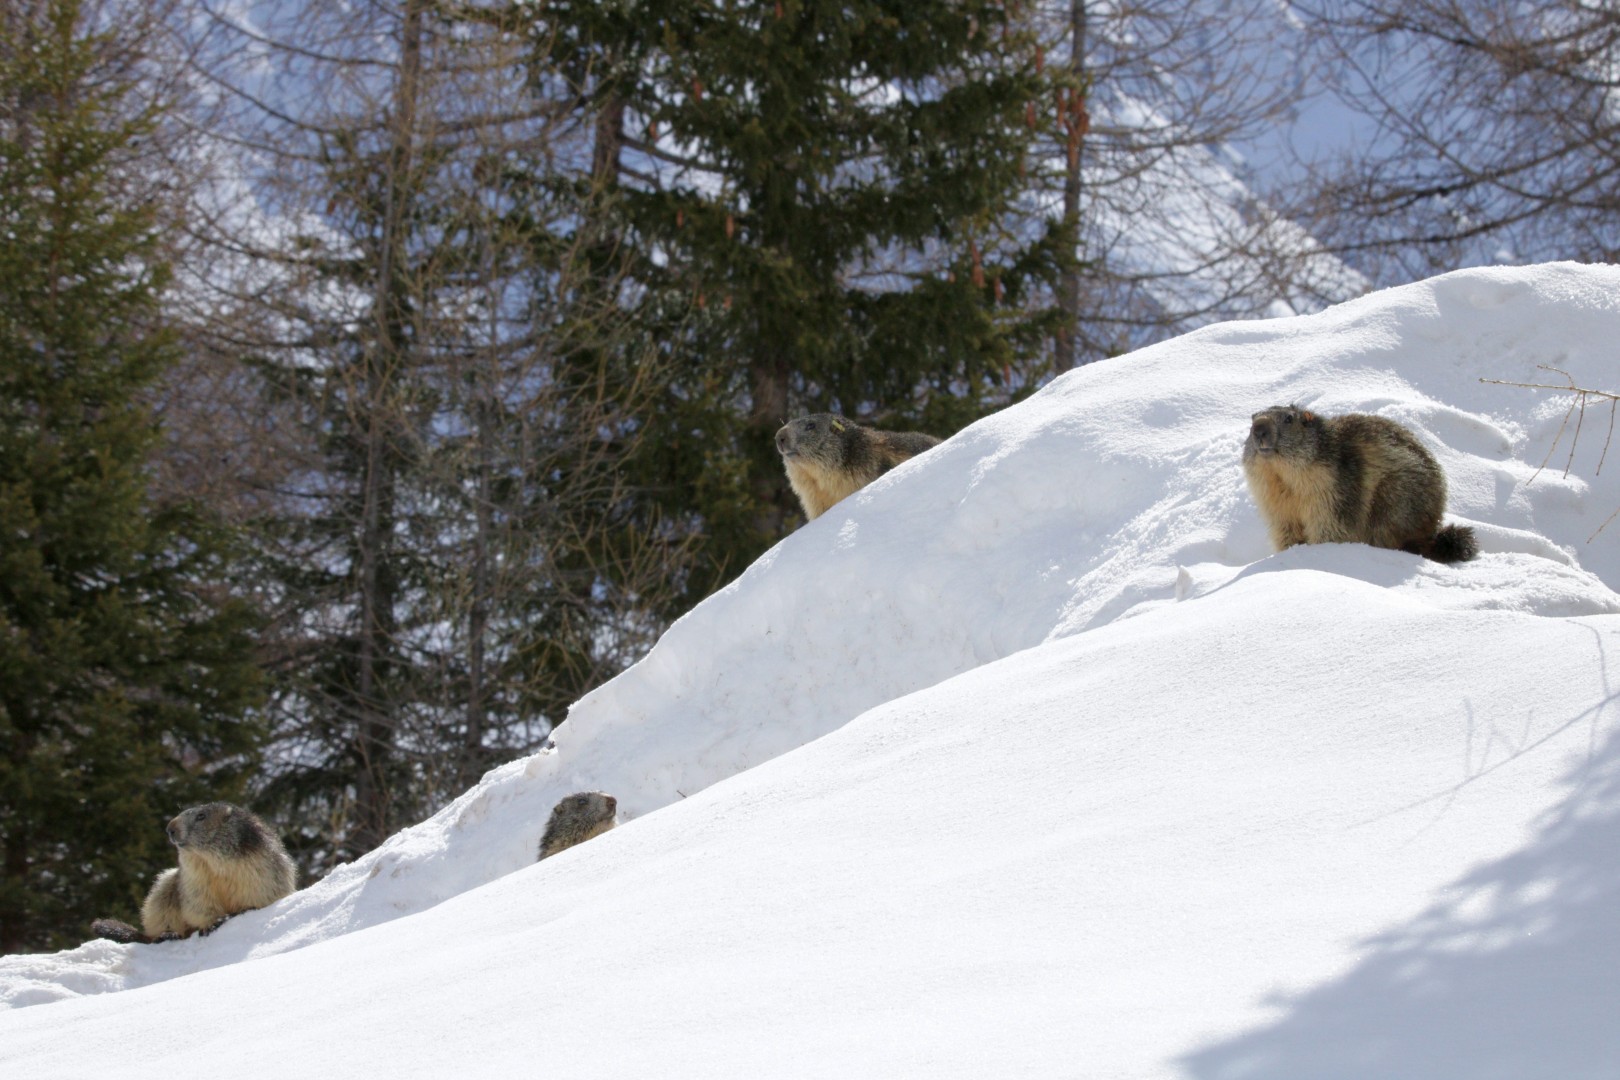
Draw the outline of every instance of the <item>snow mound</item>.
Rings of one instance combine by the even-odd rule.
[[[112,1075],[135,1080],[229,1073],[244,1080],[292,1075],[654,1077],[1128,1077],[1134,1080],[1336,1080],[1377,1077],[1435,1080],[1607,1080],[1620,1056],[1620,935],[1613,915],[1620,900],[1620,718],[1610,665],[1620,633],[1616,615],[1567,618],[1429,604],[1433,587],[1386,586],[1393,564],[1341,546],[1310,565],[1265,558],[1211,594],[1038,645],[868,711],[837,732],[542,864],[526,867],[418,915],[292,953],[146,988],[0,1015],[0,1072],[41,1080]]]
[[[424,910],[530,866],[550,807],[569,791],[600,788],[617,796],[626,819],[661,809],[836,730],[871,709],[1028,650],[1205,610],[1274,581],[1323,577],[1378,589],[1379,603],[1426,612],[1559,620],[1620,613],[1620,522],[1589,544],[1588,539],[1620,504],[1620,466],[1597,472],[1602,433],[1591,420],[1566,474],[1568,395],[1481,383],[1482,378],[1546,383],[1542,364],[1570,371],[1587,386],[1608,379],[1620,330],[1620,269],[1558,264],[1529,268],[1471,270],[1372,295],[1310,316],[1213,326],[1131,355],[1078,370],[899,468],[778,544],[740,577],[674,625],[640,663],[576,703],[548,751],[497,769],[439,813],[272,908],[235,918],[212,937],[154,947],[91,944],[52,956],[0,957],[0,1002],[15,1006],[138,986],[317,943]],[[1324,412],[1372,411],[1411,426],[1438,456],[1450,479],[1450,517],[1476,527],[1484,554],[1457,568],[1349,544],[1271,553],[1237,463],[1252,411],[1290,401]],[[1563,430],[1557,467],[1537,470]],[[1210,673],[1188,659],[1189,676],[1206,686]]]

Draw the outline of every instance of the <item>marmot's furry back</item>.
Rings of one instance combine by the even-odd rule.
[[[782,456],[789,481],[809,520],[815,519],[832,506],[898,464],[940,443],[939,438],[918,432],[887,432],[862,426],[833,414],[821,413],[792,420],[777,431],[775,443]]]
[[[1473,558],[1479,550],[1471,527],[1440,525],[1446,502],[1446,479],[1437,461],[1406,427],[1384,418],[1361,413],[1326,418],[1295,406],[1275,406],[1254,414],[1242,463],[1248,484],[1277,550],[1299,543],[1357,542],[1419,554],[1440,562],[1453,563]]]

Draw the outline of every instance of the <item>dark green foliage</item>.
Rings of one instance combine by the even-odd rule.
[[[154,132],[153,114],[117,76],[116,40],[86,33],[74,0],[53,0],[0,16],[0,621],[0,837],[5,865],[0,897],[0,952],[63,946],[84,940],[91,917],[132,916],[153,872],[174,861],[162,824],[187,804],[236,795],[261,733],[247,718],[259,685],[250,657],[251,613],[229,597],[226,538],[198,507],[151,500],[146,467],[161,435],[142,397],[175,359],[174,344],[155,319],[167,273],[131,151]]]
[[[572,41],[600,114],[594,160],[620,184],[614,209],[642,262],[650,318],[683,305],[694,316],[665,343],[679,358],[676,378],[649,422],[655,432],[640,477],[672,519],[703,531],[703,563],[691,577],[688,604],[780,537],[796,514],[770,437],[783,420],[808,411],[833,410],[945,435],[1032,385],[1042,370],[1044,339],[1053,327],[1044,297],[1074,249],[1072,231],[1016,206],[1056,87],[1006,3],[932,0],[783,0],[779,3],[693,3],[538,6],[540,24]]]

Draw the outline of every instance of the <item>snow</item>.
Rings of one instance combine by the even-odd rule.
[[[95,942],[56,955],[0,957],[0,1074],[34,1077],[339,1074],[409,1076],[518,1070],[591,1077],[866,1076],[1599,1078],[1620,1076],[1620,736],[1612,655],[1620,644],[1620,524],[1589,538],[1620,503],[1620,468],[1597,469],[1608,417],[1590,410],[1567,477],[1568,432],[1544,471],[1570,396],[1479,381],[1551,381],[1538,363],[1614,389],[1620,268],[1558,265],[1463,271],[1296,318],[1220,325],[1068,375],[888,475],[788,538],[668,631],[644,661],[576,704],[549,752],[499,768],[439,814],[272,908],[238,916],[209,938],[144,947]],[[1270,551],[1236,463],[1250,412],[1282,401],[1397,418],[1432,446],[1451,478],[1451,518],[1476,527],[1484,554],[1458,568],[1352,544]],[[592,787],[620,798],[621,828],[535,865],[545,815],[561,795]]]

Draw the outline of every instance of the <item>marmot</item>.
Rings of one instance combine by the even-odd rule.
[[[1300,543],[1357,542],[1415,553],[1443,563],[1467,561],[1479,552],[1472,528],[1440,525],[1446,502],[1446,481],[1439,463],[1408,429],[1391,420],[1363,413],[1324,418],[1295,406],[1275,406],[1254,414],[1242,461],[1248,485],[1278,550]]]
[[[795,419],[781,427],[774,437],[792,487],[810,521],[835,504],[902,462],[940,443],[939,438],[918,432],[890,432],[867,428],[833,414],[821,413]]]
[[[603,792],[580,792],[565,797],[557,803],[551,815],[540,844],[538,859],[542,860],[612,829],[615,824],[616,798]]]
[[[185,809],[167,824],[167,835],[178,850],[178,866],[158,874],[141,910],[144,935],[120,920],[99,919],[91,927],[98,935],[120,941],[161,941],[185,937],[197,931],[207,934],[234,913],[266,906],[290,894],[296,886],[296,869],[275,832],[253,813],[231,803],[215,802]]]

